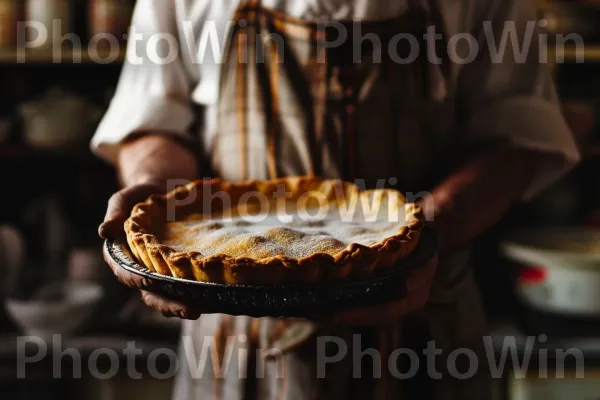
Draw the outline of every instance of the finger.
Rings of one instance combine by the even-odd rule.
[[[141,294],[143,300],[146,305],[154,309],[167,317],[175,317],[188,320],[197,320],[202,315],[199,311],[180,302],[166,298],[151,292],[146,291],[142,291]]]
[[[383,305],[371,306],[339,313],[334,320],[336,324],[339,324],[352,327],[365,326],[378,326],[398,320],[402,315],[406,314],[411,302],[407,299],[397,301]]]
[[[408,279],[406,285],[406,292],[407,297],[422,295],[423,292],[428,293],[436,272],[437,270],[438,258],[436,254],[436,257],[412,273]]]
[[[408,314],[424,307],[429,299],[430,287],[437,268],[437,256],[427,264],[415,271],[409,278],[406,284],[406,297],[386,304],[366,307],[342,312],[335,316],[335,322],[343,325],[352,326],[369,326],[385,324],[395,321]]]
[[[133,207],[138,203],[144,200],[153,194],[165,191],[157,184],[144,184],[130,187],[122,190],[113,195],[108,202],[107,211],[103,223],[99,229],[100,236],[105,239],[109,238],[113,239],[122,233],[124,223]]]
[[[154,286],[151,280],[128,271],[122,268],[114,261],[113,261],[105,248],[103,251],[105,261],[107,262],[114,274],[121,283],[129,287],[136,289],[140,289],[142,293],[142,298],[148,306],[157,310],[167,317],[176,317],[184,319],[190,319],[194,320],[199,318],[202,312],[187,306],[180,302],[163,297],[147,290],[152,290]]]
[[[99,228],[99,235],[104,239],[114,239],[123,233],[123,224],[128,217],[131,210],[136,204],[145,200],[152,194],[164,193],[165,188],[160,185],[151,183],[134,186],[124,189],[114,194],[110,199],[108,203],[107,210],[104,221]]]
[[[141,276],[128,271],[123,268],[111,258],[107,250],[104,246],[103,251],[104,259],[111,269],[113,273],[119,281],[123,284],[127,286],[135,289],[146,290],[150,290],[153,288],[153,284],[151,280]]]
[[[408,314],[425,306],[429,297],[429,288],[421,290],[410,297],[381,305],[365,307],[340,313],[335,317],[335,322],[339,324],[353,327],[360,326],[378,326],[388,324],[396,321]]]

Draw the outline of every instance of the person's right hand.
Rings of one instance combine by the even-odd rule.
[[[108,202],[107,211],[103,222],[99,228],[99,234],[101,238],[106,239],[113,240],[124,234],[124,222],[128,219],[132,209],[137,204],[144,201],[150,196],[154,194],[164,194],[166,188],[162,184],[149,182],[147,183],[127,187],[112,195]]]
[[[129,216],[132,209],[136,204],[143,201],[153,194],[160,194],[166,192],[166,186],[155,183],[146,183],[128,187],[114,194],[110,199],[104,221],[99,228],[99,234],[102,239],[112,240],[124,235],[124,224]],[[119,281],[129,287],[140,290],[143,301],[148,306],[158,311],[167,317],[178,317],[184,319],[198,319],[202,313],[179,302],[164,297],[151,292],[153,285],[151,281],[145,278],[127,271],[120,267],[114,262],[104,248],[104,258]]]

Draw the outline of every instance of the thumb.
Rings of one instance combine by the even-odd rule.
[[[166,186],[153,183],[147,183],[145,184],[137,185],[126,188],[116,193],[109,199],[104,221],[99,228],[99,236],[104,239],[114,239],[122,234],[123,230],[123,225],[128,217],[133,207],[137,204],[145,200],[152,195],[166,192]]]

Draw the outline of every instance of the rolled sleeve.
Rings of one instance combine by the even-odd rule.
[[[564,175],[580,161],[579,150],[571,132],[562,114],[549,65],[540,61],[536,37],[539,32],[534,32],[530,50],[522,60],[513,54],[513,44],[509,41],[501,62],[492,59],[492,53],[489,48],[489,42],[492,38],[498,46],[506,30],[512,27],[504,22],[514,23],[521,46],[527,34],[527,27],[532,23],[537,25],[538,20],[534,8],[529,1],[511,0],[494,0],[487,3],[495,5],[489,9],[495,10],[482,19],[492,21],[493,34],[482,32],[480,38],[481,46],[485,51],[478,61],[466,66],[461,73],[463,82],[462,97],[462,104],[468,141],[475,142],[497,139],[504,139],[519,147],[560,156],[551,158],[556,161],[545,163],[538,168],[533,180],[524,195],[524,200],[530,199]]]
[[[153,132],[178,136],[184,139],[189,139],[189,128],[195,118],[190,98],[191,86],[190,78],[185,69],[179,55],[170,62],[156,62],[158,55],[163,56],[174,49],[173,45],[177,40],[176,18],[172,7],[169,2],[159,2],[151,0],[138,0],[133,16],[132,31],[138,35],[138,39],[128,41],[127,57],[120,75],[115,94],[91,142],[92,152],[111,163],[115,163],[118,156],[120,144],[131,135],[140,133]],[[155,47],[147,44],[154,34],[172,38],[171,42],[166,40],[154,41]]]

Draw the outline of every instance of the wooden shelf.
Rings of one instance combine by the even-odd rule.
[[[0,49],[0,64],[53,64],[76,65],[81,64],[112,65],[122,64],[126,58],[125,54],[124,45],[121,51],[112,52],[107,49],[101,50],[85,49],[63,49],[55,52],[53,49],[35,49],[31,50],[15,49]],[[582,50],[578,50],[576,46],[570,45],[559,50],[556,46],[551,48],[555,61],[562,57],[565,63],[576,63],[579,55],[583,55],[584,63],[600,63],[600,44],[596,45],[587,45]]]
[[[9,64],[45,64],[76,65],[80,64],[95,65],[109,65],[122,64],[125,59],[124,45],[121,45],[122,51],[111,51],[107,49],[89,49],[85,48],[79,49],[62,49],[54,51],[52,48],[48,49],[33,49],[27,50],[14,48],[8,49],[0,49],[0,63]]]
[[[600,63],[600,45],[586,45],[585,47],[579,50],[576,46],[566,46],[561,49],[554,47],[552,49],[556,61],[558,61],[561,57],[564,61],[564,63],[578,63],[578,57],[583,57],[583,63]]]
[[[0,145],[0,161],[11,160],[24,160],[47,161],[70,161],[88,163],[100,164],[101,160],[96,157],[86,148],[62,149],[43,149],[33,148],[21,145],[20,146],[6,145]]]

